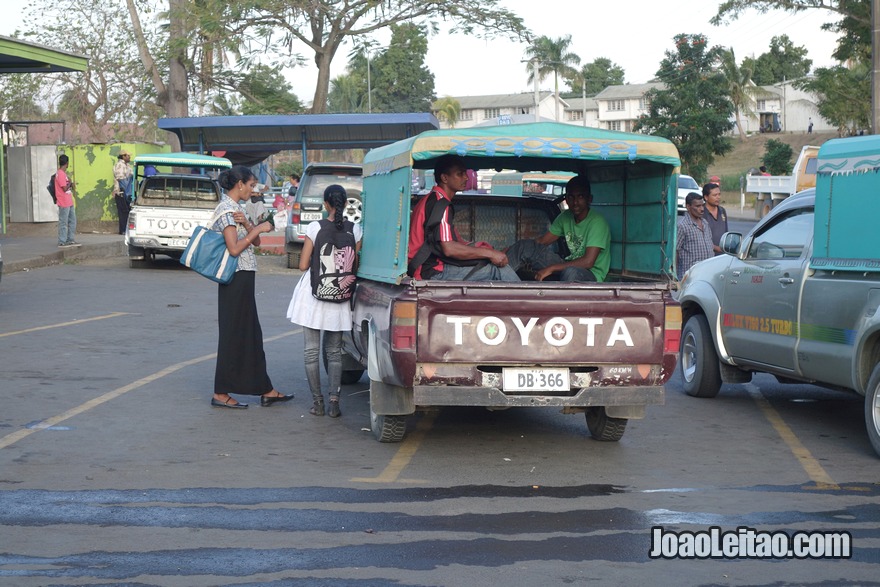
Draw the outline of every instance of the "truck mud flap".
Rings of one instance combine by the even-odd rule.
[[[375,380],[370,380],[370,408],[371,412],[379,415],[405,415],[415,413],[415,403],[413,399],[413,393],[402,387],[388,384]]]

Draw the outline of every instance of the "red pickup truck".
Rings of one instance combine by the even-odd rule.
[[[363,221],[364,232],[357,288],[353,299],[354,325],[345,350],[356,362],[349,364],[349,375],[360,375],[365,366],[370,378],[371,427],[378,441],[397,442],[404,438],[407,414],[433,406],[483,406],[490,408],[557,406],[565,413],[585,413],[589,432],[598,440],[619,441],[628,419],[643,418],[646,405],[664,403],[664,385],[676,367],[681,324],[680,309],[672,297],[678,152],[666,139],[551,123],[521,125],[433,131],[369,152],[364,162]],[[518,171],[567,171],[589,175],[594,197],[592,208],[605,217],[611,228],[611,270],[605,283],[569,283],[527,280],[517,283],[415,280],[406,275],[410,209],[419,196],[411,192],[413,169],[431,170],[433,159],[449,152],[463,155],[471,169],[510,169]],[[548,197],[463,193],[454,198],[456,228],[467,241],[486,241],[500,250],[520,239],[542,236],[560,210],[559,202]]]

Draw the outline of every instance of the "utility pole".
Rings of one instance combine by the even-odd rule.
[[[880,0],[872,0],[872,104],[872,125],[871,132],[874,134],[880,133]]]
[[[366,58],[367,64],[367,72],[368,94],[368,113],[372,113],[371,88],[371,57],[370,53],[371,51],[371,47],[367,47],[365,51]]]
[[[536,56],[533,60],[533,68],[534,90],[535,114],[535,122],[540,122],[539,105],[540,98],[539,91],[539,62]],[[880,0],[875,0],[875,2],[880,2]]]

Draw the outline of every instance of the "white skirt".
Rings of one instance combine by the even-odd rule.
[[[306,270],[296,285],[287,312],[287,317],[292,323],[317,330],[330,331],[350,331],[352,327],[352,315],[350,302],[335,303],[318,300],[312,295],[310,270]]]

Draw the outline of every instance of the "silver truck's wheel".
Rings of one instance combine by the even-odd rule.
[[[867,432],[871,443],[876,453],[880,456],[880,363],[875,367],[869,380],[865,397],[865,419]]]
[[[342,371],[341,376],[341,383],[345,385],[357,383],[360,380],[364,373],[364,368],[359,370],[346,370]]]
[[[288,269],[298,269],[301,255],[301,249],[297,249],[296,251],[289,251],[287,254],[287,265]]]
[[[604,407],[589,407],[585,413],[586,421],[588,429],[593,439],[600,441],[608,441],[615,442],[620,440],[624,433],[627,423],[627,419],[613,418],[608,416]]]
[[[389,443],[401,442],[405,434],[406,426],[406,421],[404,416],[394,415],[377,415],[371,408],[370,413],[371,429],[378,442]]]
[[[680,352],[680,360],[684,383],[683,387],[687,394],[696,397],[711,398],[717,395],[721,386],[721,379],[718,358],[711,337],[711,333],[706,318],[701,313],[693,316],[688,320],[682,333]]]

